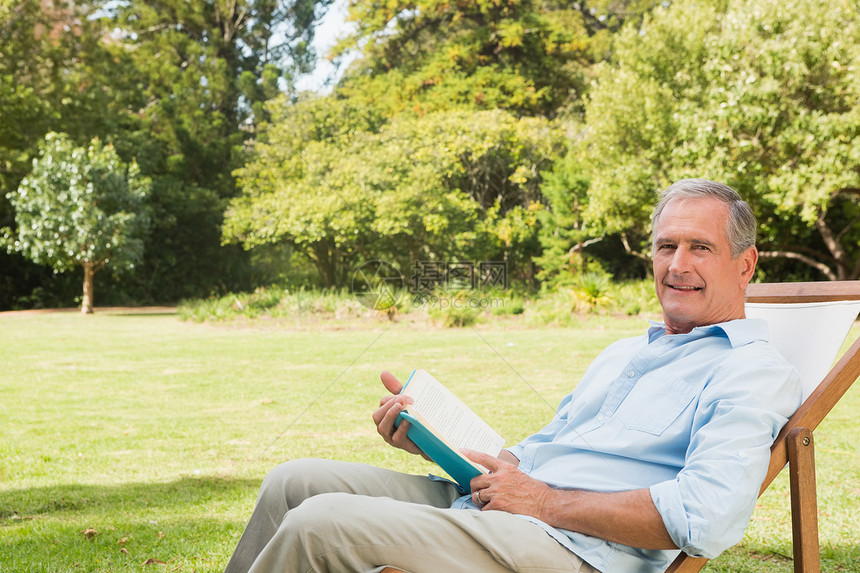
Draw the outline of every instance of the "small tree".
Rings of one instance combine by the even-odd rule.
[[[148,217],[145,202],[149,188],[149,180],[140,176],[137,164],[133,161],[129,164],[122,162],[112,146],[102,144],[97,138],[92,140],[87,148],[75,147],[65,134],[49,133],[42,144],[39,157],[34,160],[32,172],[22,181],[17,190],[6,195],[14,208],[17,230],[3,229],[0,239],[10,252],[17,251],[38,264],[50,265],[56,273],[82,266],[84,271],[82,313],[91,313],[93,309],[93,278],[95,273],[108,265],[116,271],[131,270],[141,260]]]

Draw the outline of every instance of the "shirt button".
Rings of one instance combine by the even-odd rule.
[[[632,370],[628,370],[627,373],[626,373],[629,378],[631,378],[635,376],[635,371],[631,369]]]
[[[598,422],[602,422],[604,420],[604,416],[601,414],[599,414],[596,418],[596,419]]]

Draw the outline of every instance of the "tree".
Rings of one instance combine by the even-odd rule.
[[[582,215],[582,211],[586,204],[589,184],[585,168],[577,163],[574,155],[568,154],[555,162],[552,170],[544,174],[541,189],[547,204],[546,209],[537,213],[540,221],[539,241],[542,247],[542,253],[534,259],[541,269],[537,275],[543,286],[548,288],[571,283],[577,275],[588,270],[590,261],[583,249],[591,244],[603,240],[602,236],[593,236],[591,230],[585,225]]]
[[[308,44],[313,37],[318,6],[326,6],[330,0],[165,0],[153,1],[133,0],[114,4],[109,20],[120,28],[120,49],[130,54],[137,77],[137,88],[143,97],[137,112],[150,121],[148,127],[161,149],[161,156],[153,167],[179,180],[213,190],[222,198],[234,195],[236,185],[230,173],[242,163],[241,145],[251,134],[252,122],[266,119],[260,102],[276,96],[298,71],[306,70],[313,53]]]
[[[224,228],[225,241],[240,241],[247,248],[284,241],[314,262],[325,286],[346,285],[347,271],[364,261],[380,259],[398,263],[405,271],[416,261],[477,260],[506,260],[511,268],[528,275],[527,261],[536,251],[537,211],[540,207],[540,172],[548,167],[562,137],[545,119],[519,119],[503,111],[471,112],[461,111],[439,112],[420,117],[400,116],[386,123],[349,101],[327,96],[294,104],[284,101],[271,107],[272,123],[255,143],[255,158],[237,173],[244,194],[231,202]]]
[[[94,139],[87,148],[76,147],[64,134],[49,133],[45,138],[39,158],[34,161],[32,172],[23,179],[17,191],[6,196],[15,209],[16,231],[7,228],[3,230],[3,241],[9,250],[17,251],[37,263],[51,266],[57,272],[82,267],[84,271],[82,313],[93,312],[93,275],[108,265],[116,271],[133,269],[142,256],[144,232],[148,221],[145,205],[149,182],[140,176],[136,163],[126,164],[120,160],[114,149]]]
[[[116,124],[116,107],[107,100],[113,97],[110,78],[122,78],[124,74],[107,72],[98,78],[90,73],[98,67],[107,68],[110,61],[102,45],[100,24],[89,17],[90,3],[41,0],[0,0],[0,123],[0,227],[14,225],[14,212],[5,195],[15,191],[30,168],[45,133],[53,130],[67,133],[81,145],[96,135],[106,136]],[[68,281],[58,278],[49,268],[30,262],[20,255],[0,250],[0,308],[18,307],[22,305],[55,305],[64,303],[78,288],[69,289]]]
[[[586,106],[588,134],[581,152],[591,167],[592,183],[586,216],[611,232],[629,233],[632,250],[647,246],[648,215],[657,191],[678,178],[698,176],[721,180],[738,189],[751,203],[759,218],[763,268],[778,258],[783,277],[845,279],[860,277],[860,179],[858,137],[860,133],[860,80],[855,68],[860,60],[860,17],[850,1],[826,2],[819,0],[735,0],[656,9],[638,28],[628,28],[619,36],[613,62],[600,67]]]
[[[255,125],[268,119],[262,102],[289,88],[296,73],[306,70],[314,55],[310,45],[320,8],[327,6],[330,0],[135,0],[112,4],[105,23],[116,27],[115,56],[128,60],[128,69],[121,76],[134,82],[134,90],[129,90],[127,125],[112,140],[121,156],[138,160],[142,173],[152,179],[151,201],[154,211],[147,249],[137,274],[136,295],[148,299],[167,300],[206,295],[212,292],[251,287],[248,255],[233,245],[221,245],[221,228],[226,203],[236,195],[236,182],[232,172],[245,162],[245,142],[254,137]]]
[[[110,51],[103,22],[94,16],[98,8],[98,2],[49,0],[22,0],[14,2],[0,1],[0,100],[3,120],[0,124],[0,194],[5,195],[16,188],[26,173],[41,141],[48,131],[64,132],[80,144],[86,143],[94,136],[104,137],[118,130],[138,85],[120,71],[127,71],[129,62],[121,51]]]
[[[586,68],[591,62],[589,33],[582,13],[568,2],[523,0],[508,0],[500,2],[454,2],[435,0],[386,2],[384,6],[374,1],[359,0],[351,2],[350,17],[356,24],[356,32],[342,42],[340,50],[362,48],[363,58],[354,64],[337,91],[349,98],[377,107],[390,117],[403,112],[420,114],[457,108],[479,110],[504,109],[516,115],[541,115],[551,117],[569,105],[576,105],[585,87]]]

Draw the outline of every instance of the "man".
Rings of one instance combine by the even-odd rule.
[[[653,215],[653,271],[664,322],[653,324],[645,336],[614,342],[594,361],[575,390],[563,399],[551,423],[496,458],[471,451],[468,456],[491,471],[472,480],[472,495],[464,495],[450,482],[355,464],[324,460],[298,460],[285,463],[266,476],[252,517],[226,572],[380,571],[386,564],[406,571],[653,572],[663,571],[679,551],[711,558],[740,539],[749,520],[768,464],[770,444],[801,401],[797,374],[767,342],[766,323],[744,318],[744,291],[756,267],[755,222],[748,205],[728,186],[704,180],[683,180],[665,189]],[[421,453],[406,436],[407,424],[393,425],[406,400],[396,377],[384,371],[381,378],[389,392],[372,416],[386,442],[412,453]]]

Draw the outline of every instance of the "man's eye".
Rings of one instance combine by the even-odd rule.
[[[673,244],[660,244],[658,247],[659,250],[675,249],[675,245]]]

